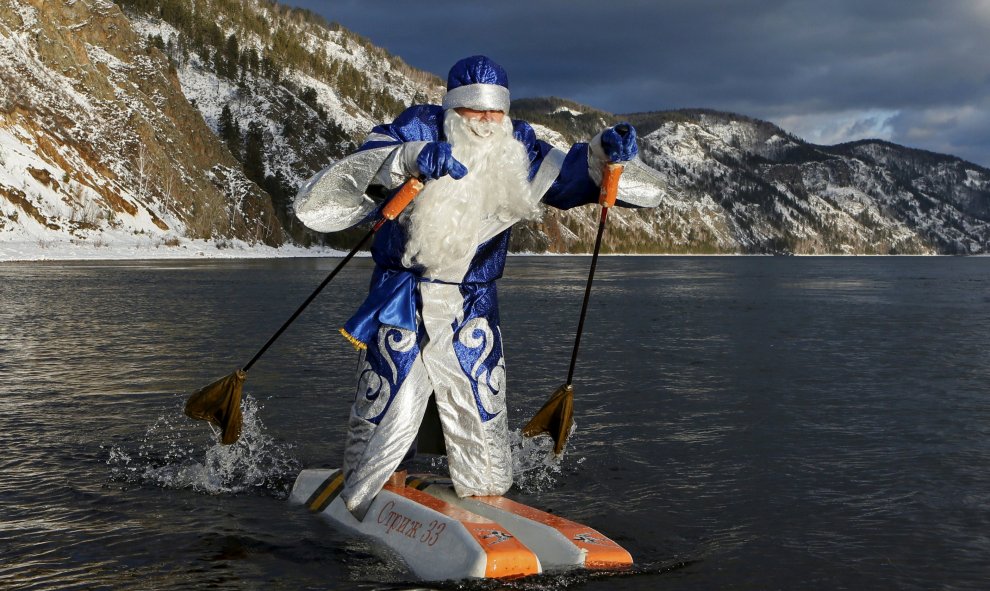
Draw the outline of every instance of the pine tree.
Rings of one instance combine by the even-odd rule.
[[[231,79],[236,79],[238,76],[238,69],[240,54],[238,41],[236,35],[230,34],[226,41],[224,52],[226,65],[225,72],[226,76]]]
[[[248,53],[249,57],[248,62],[251,72],[257,74],[260,68],[260,58],[256,48],[252,47],[251,48]]]
[[[241,156],[241,133],[239,124],[233,117],[232,112],[229,105],[224,105],[218,124],[218,133],[236,159],[240,160]]]
[[[262,187],[268,192],[272,199],[272,204],[280,218],[287,219],[289,207],[291,203],[291,196],[294,192],[290,193],[290,189],[281,171],[277,171],[274,177],[270,175],[265,178]]]
[[[245,144],[243,164],[245,173],[248,178],[260,185],[264,185],[265,175],[264,152],[264,132],[259,122],[253,121],[248,126]]]

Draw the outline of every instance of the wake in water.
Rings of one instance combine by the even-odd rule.
[[[255,398],[245,395],[242,400],[243,426],[239,440],[233,445],[220,445],[216,433],[203,440],[203,422],[192,423],[182,415],[162,415],[147,431],[136,447],[116,445],[109,450],[110,481],[177,489],[190,489],[207,494],[220,495],[256,492],[287,499],[294,477],[299,471],[299,463],[290,454],[291,445],[277,442],[267,433],[257,413],[261,408]]]
[[[596,581],[607,581],[615,585],[619,580],[645,576],[659,576],[672,574],[697,564],[698,560],[686,559],[662,562],[639,564],[620,570],[585,570],[580,568],[539,574],[515,579],[478,579],[451,581],[430,582],[428,588],[437,590],[478,591],[562,591],[574,588],[580,589]],[[635,589],[660,587],[658,581],[652,586],[635,583]],[[409,589],[409,584],[393,589]]]

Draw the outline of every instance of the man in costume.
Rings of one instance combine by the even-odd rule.
[[[503,69],[487,57],[473,56],[460,61],[450,70],[444,104],[412,106],[392,123],[375,127],[358,151],[317,174],[301,190],[295,204],[298,219],[317,231],[338,231],[374,215],[378,202],[367,195],[395,190],[411,176],[427,181],[424,189],[402,215],[377,231],[372,249],[375,266],[368,297],[341,331],[360,350],[358,389],[350,415],[344,462],[344,486],[341,495],[350,511],[360,518],[414,444],[431,395],[437,405],[453,486],[460,496],[504,494],[513,482],[505,393],[506,380],[495,283],[503,272],[512,224],[538,218],[543,204],[565,209],[597,201],[604,164],[633,160],[637,154],[635,132],[629,125],[605,130],[586,144],[575,144],[567,153],[537,139],[529,123],[509,119],[509,82]],[[620,205],[656,206],[658,199],[623,195],[620,184]]]

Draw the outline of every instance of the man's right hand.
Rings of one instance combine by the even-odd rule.
[[[427,142],[416,158],[416,163],[422,179],[437,179],[447,174],[456,180],[464,177],[468,171],[464,165],[453,157],[451,144],[445,142]]]

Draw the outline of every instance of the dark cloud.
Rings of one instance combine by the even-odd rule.
[[[508,69],[514,97],[558,95],[616,113],[687,107],[705,107],[733,111],[790,124],[795,131],[841,141],[876,133],[908,145],[956,154],[986,166],[990,159],[990,115],[986,110],[990,97],[990,6],[984,0],[741,0],[716,2],[711,0],[615,0],[607,4],[596,0],[508,0],[481,3],[426,0],[413,4],[375,0],[326,3],[309,0],[291,0],[291,4],[309,8],[365,36],[417,67],[445,76],[448,67],[459,58],[480,52],[491,56]]]

